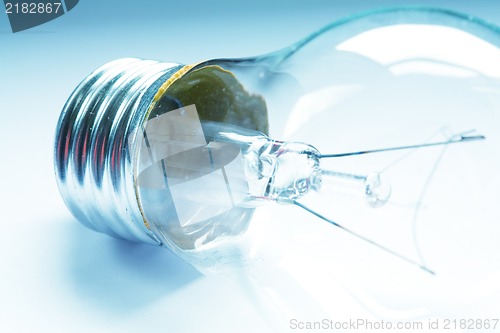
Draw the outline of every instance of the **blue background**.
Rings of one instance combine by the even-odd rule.
[[[363,10],[408,3],[444,7],[468,13],[500,25],[500,1],[328,1],[324,0],[248,1],[164,1],[82,0],[74,9],[56,20],[20,33],[12,34],[5,12],[0,14],[0,173],[2,177],[0,188],[0,325],[3,332],[90,332],[128,332],[153,330],[163,332],[270,332],[261,318],[238,287],[217,277],[204,277],[165,250],[111,239],[81,227],[64,207],[54,180],[52,162],[54,131],[61,108],[76,85],[95,68],[111,60],[124,57],[136,57],[177,62],[186,64],[210,58],[251,56],[269,52],[288,45],[332,21]]]

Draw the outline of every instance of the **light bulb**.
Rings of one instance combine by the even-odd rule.
[[[253,58],[211,60],[189,65],[130,59],[115,60],[94,71],[76,89],[64,107],[57,129],[55,163],[59,188],[68,207],[79,221],[95,230],[131,240],[166,246],[202,271],[239,264],[253,255],[234,246],[244,237],[256,208],[268,204],[288,205],[284,221],[300,210],[309,213],[310,219],[321,219],[428,271],[456,272],[455,255],[436,255],[441,236],[452,236],[448,244],[465,260],[467,253],[485,254],[498,239],[500,215],[493,208],[498,198],[499,179],[495,176],[500,162],[491,158],[499,148],[498,113],[500,105],[500,34],[498,29],[472,17],[436,9],[408,8],[376,11],[339,21],[280,51]],[[473,229],[486,232],[484,248],[461,250],[459,246]],[[489,253],[489,263],[475,267],[488,272],[498,270],[498,255]]]

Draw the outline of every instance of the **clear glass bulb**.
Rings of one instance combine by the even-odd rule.
[[[369,248],[350,248],[349,254],[330,257],[355,239],[331,239],[323,233],[338,233],[313,223],[321,219],[420,267],[431,267],[438,275],[428,290],[437,290],[452,281],[455,288],[486,282],[492,296],[500,292],[488,280],[500,273],[500,212],[494,208],[498,199],[500,161],[496,157],[500,144],[500,34],[499,29],[475,18],[437,9],[409,8],[376,11],[343,19],[280,51],[254,58],[210,60],[193,65],[146,63],[131,59],[112,62],[90,75],[68,101],[60,121],[56,147],[56,167],[62,195],[77,218],[94,229],[122,237],[165,245],[204,272],[248,265],[265,257],[260,247],[267,229],[273,237],[294,240],[298,248],[318,247],[309,254],[332,269],[351,271],[357,281],[375,294],[386,294],[391,285],[379,268],[395,265],[388,254],[368,254]],[[279,204],[266,216],[253,217],[256,208],[266,205]],[[407,306],[427,303],[404,293]],[[112,222],[96,221],[97,215]],[[316,242],[320,234],[326,239]]]

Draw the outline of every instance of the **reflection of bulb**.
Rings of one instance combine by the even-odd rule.
[[[255,208],[268,200],[289,205],[301,200],[298,207],[310,207],[355,232],[378,242],[416,262],[429,258],[434,269],[453,270],[448,255],[438,256],[407,241],[413,237],[383,237],[389,230],[398,235],[412,233],[433,250],[438,248],[439,236],[468,236],[472,226],[487,226],[490,233],[498,230],[499,213],[490,210],[497,198],[498,180],[492,176],[500,163],[489,158],[498,145],[498,130],[500,37],[497,30],[479,21],[444,11],[408,9],[376,12],[338,22],[283,50],[262,57],[234,60],[212,60],[189,66],[131,59],[114,61],[95,71],[78,87],[66,104],[59,123],[56,145],[56,166],[60,189],[67,204],[78,219],[93,229],[134,240],[166,245],[199,268],[222,266],[244,259],[247,254],[232,252],[230,245],[246,231]],[[468,132],[472,128],[485,135],[487,140],[471,144],[449,145],[331,158],[321,155],[408,145],[456,142],[456,138],[481,138]],[[478,250],[457,249],[464,256]],[[275,141],[267,137],[269,131],[272,138],[284,138],[288,141]],[[369,205],[361,204],[358,198],[364,196]],[[457,247],[460,238],[454,238],[450,244]],[[451,220],[455,234],[448,235]]]

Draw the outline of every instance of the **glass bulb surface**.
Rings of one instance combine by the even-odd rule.
[[[196,74],[208,67],[231,73],[244,88],[246,94],[264,99],[269,115],[269,133],[272,138],[311,144],[314,154],[350,152],[451,140],[458,135],[479,134],[487,138],[482,141],[344,157],[312,160],[328,173],[359,175],[365,182],[348,181],[348,186],[339,185],[343,177],[324,179],[322,189],[309,192],[306,184],[311,178],[307,167],[300,164],[301,153],[286,159],[264,154],[257,162],[264,172],[254,178],[241,171],[236,178],[248,192],[255,178],[264,177],[268,187],[287,181],[290,171],[296,181],[294,190],[304,189],[304,195],[295,196],[312,209],[359,234],[436,271],[438,277],[429,283],[418,270],[403,273],[393,268],[401,266],[375,248],[370,249],[355,239],[330,240],[317,234],[340,232],[315,225],[315,215],[302,216],[298,227],[296,207],[271,211],[273,222],[258,224],[251,237],[258,238],[276,228],[271,244],[280,243],[279,238],[298,240],[315,263],[335,271],[342,269],[353,285],[363,286],[378,301],[388,306],[405,305],[452,309],[457,290],[467,291],[471,298],[478,292],[472,284],[488,285],[492,305],[497,307],[498,288],[488,282],[500,273],[498,244],[500,233],[500,213],[492,208],[500,196],[496,192],[499,180],[495,175],[500,166],[495,156],[499,146],[500,75],[497,64],[500,60],[500,35],[498,29],[478,20],[445,11],[422,9],[395,9],[358,16],[333,24],[287,49],[262,57],[237,60],[213,60],[197,65],[173,84],[189,86],[189,94],[206,97],[202,85],[198,92]],[[223,267],[232,262],[247,262],[253,253],[231,243],[247,231],[254,204],[242,192],[241,203],[231,208],[228,199],[226,212],[198,223],[197,232],[207,227],[204,236],[195,240],[188,254],[200,255],[213,266],[215,257]],[[224,133],[227,123],[255,132],[247,137],[258,136],[258,129],[268,127],[257,122],[266,118],[252,110],[245,111],[248,118],[242,125],[238,112],[218,102],[212,108],[226,112],[222,119],[204,119],[200,112],[201,127],[208,120]],[[194,214],[215,207],[205,198],[186,190],[182,202],[196,201],[181,208]],[[431,307],[427,298],[413,292],[415,283],[433,294]],[[165,96],[177,101],[173,107],[188,104],[167,89]],[[240,167],[247,168],[245,148],[241,148]],[[393,281],[387,274],[405,276],[406,281]],[[296,165],[297,169],[281,169],[285,165]],[[398,285],[399,296],[394,294],[394,282]],[[190,99],[196,107],[205,103]],[[211,197],[209,189],[198,191]],[[221,173],[218,177],[221,185],[225,176]],[[281,253],[282,260],[293,256]]]
[[[158,86],[136,136],[129,136],[127,146],[134,161],[134,186],[144,222],[152,235],[203,272],[245,266],[249,275],[271,276],[273,264],[322,309],[343,311],[334,301],[337,288],[324,289],[330,279],[335,280],[378,315],[389,318],[407,318],[428,315],[487,315],[500,308],[497,279],[500,274],[500,213],[497,209],[500,162],[496,157],[500,146],[500,30],[480,20],[439,9],[407,8],[376,11],[341,20],[280,51],[254,58],[211,60],[179,69]],[[434,269],[435,278],[319,220],[319,215],[420,265]],[[340,157],[326,156],[415,145],[429,146]],[[452,143],[458,138],[478,138],[484,136],[482,141]],[[465,304],[477,304],[477,310],[467,310]],[[319,214],[310,214],[301,204]]]

